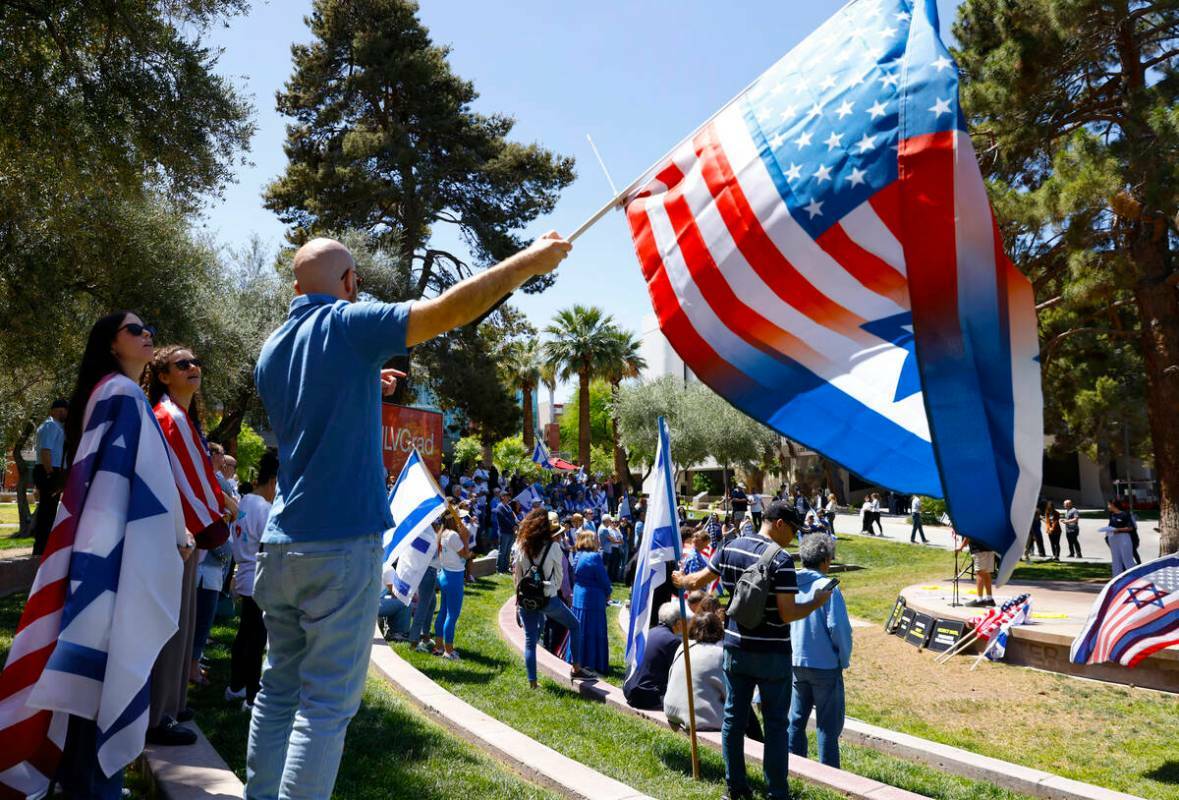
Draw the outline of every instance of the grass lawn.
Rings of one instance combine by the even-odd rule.
[[[691,782],[688,737],[579,696],[564,685],[541,677],[541,690],[534,693],[528,689],[521,655],[499,637],[497,611],[511,595],[511,583],[504,575],[468,587],[455,644],[465,660],[454,664],[398,646],[398,652],[458,696],[553,748],[656,798],[716,798],[723,788],[723,763],[718,752],[701,747],[703,783]],[[990,786],[950,776],[861,748],[848,748],[844,766],[860,774],[936,798],[1012,798],[1023,797]],[[611,618],[612,662],[610,681],[620,684],[622,640],[615,620]],[[832,792],[794,781],[795,796],[805,798],[836,797]],[[750,777],[760,786],[760,770],[750,770]],[[616,596],[626,596],[623,587],[616,587]]]
[[[1179,717],[1179,697],[1148,690],[1080,680],[1046,672],[987,662],[971,673],[964,658],[939,667],[931,658],[875,627],[856,629],[852,666],[846,677],[848,714],[864,721],[1079,780],[1157,800],[1179,800],[1179,762],[1174,743],[1175,724]],[[838,558],[867,568],[840,574],[841,588],[852,615],[883,624],[901,587],[915,583],[945,581],[952,572],[952,556],[948,551],[856,536],[839,537]],[[1017,567],[1014,580],[1107,580],[1108,565],[1041,562]]]
[[[13,526],[19,523],[18,509],[16,503],[0,503],[0,550],[32,547],[33,543],[32,537],[13,537],[17,529]]]
[[[529,783],[426,718],[380,679],[370,676],[361,709],[349,727],[344,756],[333,796],[353,800],[384,800],[393,795],[432,800],[448,800],[453,797],[514,799],[518,798],[553,799],[554,794]],[[206,656],[211,666],[212,686],[189,692],[190,703],[197,712],[196,721],[231,768],[243,779],[249,716],[236,705],[227,704],[222,696],[229,672],[229,647],[236,629],[236,620],[217,624]],[[0,599],[0,660],[6,656],[24,599],[23,594]]]

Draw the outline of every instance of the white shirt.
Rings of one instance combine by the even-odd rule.
[[[563,550],[555,541],[549,549],[545,560],[539,564],[544,580],[545,597],[556,597],[562,585],[564,576]],[[532,561],[519,549],[519,544],[514,544],[513,549],[513,558],[512,569],[516,585],[520,581],[526,570],[531,568]]]
[[[920,497],[915,495],[912,499],[911,506],[911,513],[919,513],[921,510],[921,502]]]
[[[239,596],[252,596],[256,571],[256,558],[262,534],[266,526],[271,504],[260,495],[252,493],[243,497],[239,505],[239,517],[233,524],[231,532],[231,547],[237,566],[234,577],[234,589]]]
[[[758,493],[752,493],[748,495],[751,512],[761,513],[763,510],[763,501],[762,496]]]
[[[465,560],[459,553],[463,548],[462,538],[458,533],[447,528],[441,536],[438,560],[443,570],[450,572],[460,572],[465,570]]]

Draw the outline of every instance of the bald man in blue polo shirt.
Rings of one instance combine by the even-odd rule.
[[[509,259],[452,287],[437,298],[397,304],[357,302],[358,284],[353,258],[341,242],[313,239],[298,250],[294,258],[295,296],[286,322],[264,343],[255,372],[257,387],[278,442],[280,462],[277,490],[257,558],[254,598],[263,611],[270,648],[251,720],[247,759],[246,798],[259,800],[331,797],[348,724],[358,710],[364,685],[381,590],[381,532],[393,526],[386,500],[385,473],[380,447],[381,395],[391,393],[395,380],[382,376],[381,367],[392,357],[453,328],[470,323],[531,277],[550,273],[565,258],[572,245],[551,232]]]

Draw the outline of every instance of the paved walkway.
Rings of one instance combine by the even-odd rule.
[[[1107,521],[1103,519],[1081,519],[1079,539],[1085,557],[1081,559],[1061,558],[1066,562],[1110,563],[1109,550],[1099,529],[1107,525]],[[1157,557],[1159,544],[1158,521],[1143,521],[1138,524],[1140,539],[1140,553],[1145,561]],[[912,526],[909,516],[884,516],[882,521],[886,539],[909,543]],[[924,533],[931,546],[952,549],[952,535],[948,526],[924,525]],[[837,515],[835,527],[837,534],[854,534],[861,530],[859,514],[842,513]],[[1067,544],[1062,535],[1061,548],[1063,553],[1068,554]],[[1050,545],[1045,535],[1046,552],[1050,555]]]

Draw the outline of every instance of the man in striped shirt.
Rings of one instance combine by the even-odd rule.
[[[747,629],[731,618],[726,619],[723,664],[727,692],[722,729],[722,745],[729,799],[751,798],[744,761],[744,734],[755,688],[759,690],[765,726],[764,771],[770,800],[784,800],[789,797],[787,782],[788,762],[787,733],[792,681],[791,622],[802,619],[823,605],[831,596],[830,591],[818,591],[809,603],[796,603],[797,585],[793,559],[784,548],[793,540],[803,521],[787,502],[776,500],[765,511],[760,530],[728,541],[715,551],[707,567],[692,574],[673,573],[674,585],[687,590],[702,588],[719,577],[723,590],[730,595],[744,571],[757,564],[768,547],[782,548],[772,559],[765,617],[759,625]]]

